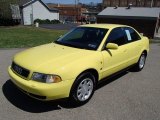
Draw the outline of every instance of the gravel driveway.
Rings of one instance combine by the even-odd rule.
[[[157,44],[151,44],[151,48],[146,64],[145,68],[140,72],[125,72],[110,80],[108,80],[99,86],[90,102],[85,105],[80,107],[76,107],[76,108],[71,105],[67,103],[62,101],[48,102],[42,102],[34,100],[23,94],[12,84],[7,73],[7,67],[11,64],[11,60],[14,54],[24,49],[11,49],[7,50],[3,49],[0,49],[0,110],[0,120],[160,120],[160,52],[160,46]]]

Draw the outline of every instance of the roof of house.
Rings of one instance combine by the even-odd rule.
[[[47,6],[42,0],[25,0],[23,1],[27,1],[29,2],[25,2],[27,3],[20,5],[24,8],[36,2],[37,1],[38,1],[47,9],[51,12],[58,12],[58,9],[54,8],[52,8],[52,9]]]
[[[115,7],[107,7],[107,8],[103,10],[103,11],[98,14],[100,16],[120,16],[135,17],[145,17],[149,18],[147,17],[155,18],[160,17],[160,8],[155,8],[154,6],[154,8],[138,7],[132,7],[129,9],[128,9],[125,7],[118,7],[116,10]]]
[[[27,3],[31,1],[32,0],[19,0],[19,3],[18,1],[19,6],[22,6]]]

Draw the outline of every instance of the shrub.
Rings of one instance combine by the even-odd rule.
[[[34,19],[34,25],[37,21],[40,25],[41,22],[41,19],[36,19],[35,21]]]
[[[21,21],[19,20],[8,19],[4,18],[0,18],[0,26],[11,26],[20,24]]]
[[[45,19],[47,20],[44,20],[45,24],[51,24],[51,21],[49,19]]]
[[[34,20],[34,25],[37,21],[39,24],[57,24],[61,22],[58,20],[51,20],[47,19],[45,20],[38,19]]]

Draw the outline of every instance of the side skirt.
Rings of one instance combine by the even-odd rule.
[[[130,66],[119,71],[115,73],[104,78],[98,81],[97,87],[98,86],[100,85],[98,84],[103,84],[101,83],[105,82],[110,79],[113,81],[114,81],[113,78],[117,76],[118,76],[124,72],[125,72],[134,67],[136,64],[134,64]]]

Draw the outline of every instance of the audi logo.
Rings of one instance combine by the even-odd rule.
[[[20,74],[22,73],[22,69],[20,67],[16,66],[14,67],[16,72]]]

